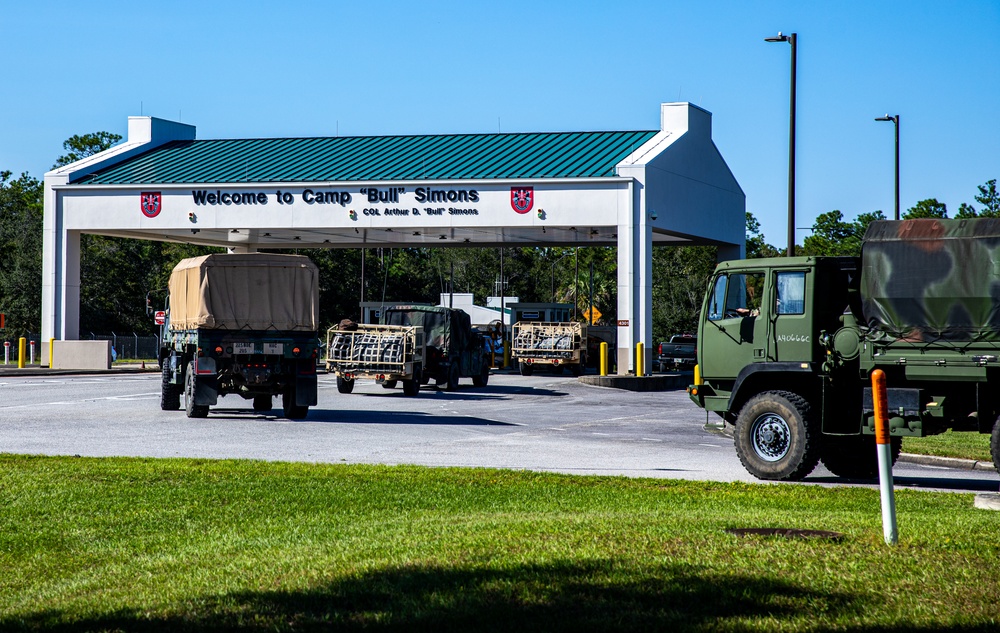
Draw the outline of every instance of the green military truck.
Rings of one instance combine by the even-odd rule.
[[[949,430],[991,434],[992,461],[1000,468],[1000,220],[979,218],[966,220],[927,219],[873,222],[864,237],[861,257],[798,257],[732,261],[719,263],[704,299],[698,334],[698,363],[689,393],[694,402],[733,426],[736,451],[745,468],[759,479],[798,480],[809,474],[820,461],[837,476],[867,478],[877,475],[871,384],[872,371],[882,369],[887,379],[892,457],[900,455],[902,438],[933,435]]]
[[[306,256],[253,253],[249,254],[215,254],[183,260],[172,270],[166,308],[157,315],[162,322],[159,359],[162,371],[161,410],[180,410],[182,395],[187,417],[205,418],[219,397],[232,393],[252,401],[253,411],[271,411],[273,397],[280,395],[285,418],[302,419],[317,402],[318,310],[318,269]]]

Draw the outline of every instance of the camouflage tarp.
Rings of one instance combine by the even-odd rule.
[[[873,222],[868,228],[863,241],[861,288],[864,318],[868,324],[893,336],[918,341],[947,340],[951,341],[1000,340],[1000,219],[977,218],[961,220],[927,219]]]
[[[446,354],[457,353],[469,349],[473,342],[469,336],[471,329],[471,318],[463,310],[443,307],[422,305],[396,305],[384,312],[382,323],[386,325],[395,325],[400,326],[413,325],[422,326],[426,337],[426,346],[436,348]]]

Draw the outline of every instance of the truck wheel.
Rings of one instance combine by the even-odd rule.
[[[807,402],[799,395],[785,391],[769,391],[754,396],[742,408],[736,421],[735,436],[736,451],[744,467],[757,478],[767,480],[800,480],[810,473],[818,463],[820,438],[818,425]]]
[[[825,467],[838,477],[862,479],[870,479],[878,476],[878,461],[874,436],[858,435],[851,436],[824,436],[822,440],[821,459]],[[891,451],[892,463],[895,464],[901,451],[902,437],[891,437]]]
[[[484,360],[480,374],[480,375],[473,377],[473,385],[476,387],[483,387],[487,386],[490,375],[490,369],[491,365],[488,361]]]
[[[188,418],[206,418],[209,410],[209,405],[196,405],[194,401],[195,388],[197,379],[195,375],[194,362],[188,363],[185,379],[185,386],[184,393],[186,414]]]
[[[180,409],[180,396],[182,390],[180,386],[170,383],[171,373],[169,363],[163,360],[161,373],[162,377],[161,392],[161,410],[168,411],[175,411]]]
[[[450,367],[447,381],[444,386],[446,391],[455,391],[459,389],[460,370],[457,362],[453,362]]]
[[[253,410],[256,412],[267,412],[272,410],[273,406],[272,396],[268,395],[256,396],[253,399]]]
[[[387,380],[382,383],[382,387],[385,389],[394,389],[397,385],[397,380]]]
[[[351,394],[354,388],[355,381],[346,379],[338,375],[336,379],[338,392],[342,394]]]
[[[994,424],[991,436],[991,453],[995,469],[1000,473],[1000,416]]]
[[[520,374],[523,376],[531,376],[533,372],[533,368],[530,364],[523,362],[519,363]]]
[[[420,383],[417,379],[407,380],[402,380],[403,386],[403,391],[404,395],[410,397],[415,396],[419,393],[420,387]]]
[[[306,418],[309,407],[306,405],[296,405],[296,390],[294,385],[288,385],[282,393],[282,402],[284,417],[291,420],[298,420]]]

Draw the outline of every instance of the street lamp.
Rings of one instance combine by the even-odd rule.
[[[787,256],[794,256],[795,192],[795,139],[796,117],[796,69],[797,47],[797,34],[783,35],[780,31],[776,37],[765,38],[765,42],[788,42],[791,46],[790,110],[788,200]]]
[[[887,114],[885,116],[876,118],[875,121],[893,121],[895,129],[895,220],[900,220],[899,197],[899,115],[891,116]]]

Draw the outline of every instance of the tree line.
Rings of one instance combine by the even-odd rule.
[[[617,318],[617,263],[615,247],[580,247],[382,248],[372,249],[306,249],[275,251],[308,255],[320,271],[320,324],[324,328],[346,318],[360,318],[360,301],[437,303],[441,292],[473,293],[476,304],[484,305],[488,296],[516,296],[523,301],[574,303],[579,320],[591,304],[602,314],[599,324],[614,324]],[[81,242],[80,336],[92,333],[155,333],[155,327],[146,313],[146,296],[162,303],[170,273],[179,260],[225,249],[177,243],[82,235]],[[15,179],[10,171],[0,171],[0,311],[6,315],[6,328],[0,338],[11,339],[39,332],[41,317],[43,183],[25,172]],[[675,333],[695,333],[703,295],[717,260],[715,246],[659,246],[653,248],[653,344]],[[838,209],[818,216],[797,255],[858,255],[862,237],[870,221],[884,218],[883,212],[863,213],[849,222]],[[121,139],[120,135],[100,132],[72,137],[62,144],[67,153],[55,160],[54,169],[111,147]],[[975,198],[980,210],[963,202],[956,217],[1000,217],[996,179],[981,185]],[[746,257],[781,256],[781,252],[767,242],[754,215],[746,213]],[[920,201],[902,217],[948,217],[946,206],[935,199]]]

